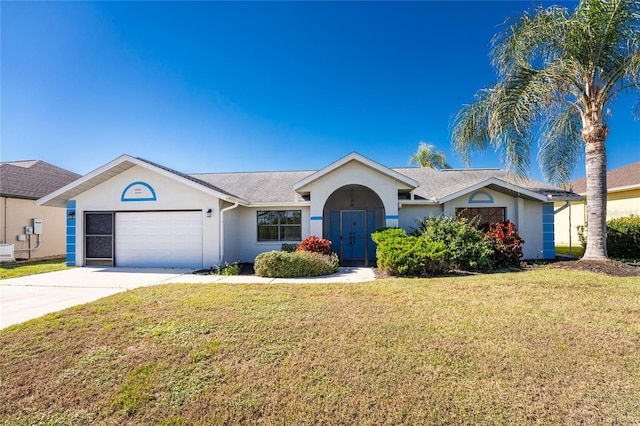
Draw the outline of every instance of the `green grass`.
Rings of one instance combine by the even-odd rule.
[[[0,418],[4,424],[158,424],[162,425],[247,424],[636,424],[640,423],[640,283],[639,278],[614,278],[593,273],[542,268],[522,272],[427,279],[390,279],[358,284],[260,285],[164,285],[128,291],[0,331]]]
[[[584,254],[585,249],[580,245],[576,246],[571,246],[571,256],[577,258],[581,258]],[[569,246],[556,245],[555,250],[557,255],[562,255],[569,256]],[[627,263],[633,263],[637,264],[640,263],[640,258],[634,259],[635,258],[625,259],[613,258],[616,260],[621,261]]]
[[[577,258],[581,258],[584,254],[584,248],[580,245],[573,245],[571,248],[571,256]],[[555,247],[555,251],[557,255],[560,255],[569,256],[570,247],[568,246],[556,245]]]
[[[52,259],[54,260],[36,261],[38,262],[3,265],[0,268],[0,279],[16,278],[18,277],[56,271],[67,269],[71,268],[66,265],[66,261],[63,259]]]

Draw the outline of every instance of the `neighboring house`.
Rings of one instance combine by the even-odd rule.
[[[607,220],[632,215],[640,215],[640,161],[607,172]],[[570,242],[572,246],[579,245],[577,227],[586,224],[586,177],[571,182],[566,186],[574,192],[583,196],[583,200],[579,201],[556,203],[555,207],[558,212],[556,218],[556,243],[566,245]]]
[[[317,171],[299,171],[235,173],[184,174],[142,159],[123,155],[70,184],[38,200],[38,205],[67,207],[68,261],[71,265],[158,266],[208,268],[225,261],[252,262],[261,251],[280,250],[283,242],[298,242],[311,235],[330,239],[343,264],[373,264],[376,249],[369,235],[380,227],[415,228],[418,218],[441,215],[469,217],[479,215],[486,221],[513,220],[525,242],[524,253],[526,258],[551,258],[555,257],[553,200],[576,199],[577,195],[531,180],[514,183],[506,172],[498,170],[435,170],[427,168],[388,168],[356,153],[352,153]]]
[[[39,160],[0,163],[0,220],[3,257],[0,260],[49,258],[56,257],[64,257],[66,252],[66,231],[65,222],[66,212],[65,208],[40,206],[35,204],[36,200],[66,185],[80,177],[80,175]]]

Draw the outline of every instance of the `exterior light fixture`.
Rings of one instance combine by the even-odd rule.
[[[209,218],[213,217],[212,216],[212,210],[211,208],[207,210],[206,215]]]
[[[68,213],[68,220],[74,220],[75,218],[75,213],[76,212],[72,211]]]

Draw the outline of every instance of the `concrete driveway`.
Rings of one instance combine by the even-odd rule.
[[[161,284],[186,274],[190,274],[193,270],[169,269],[107,268],[98,268],[85,267],[3,280],[0,280],[0,329],[73,306],[90,302],[123,291],[140,287]]]
[[[371,281],[376,278],[370,268],[341,268],[339,273],[327,277],[284,279],[265,278],[246,275],[235,276],[193,275],[191,269],[80,267],[66,270],[10,279],[0,280],[0,329],[73,306],[90,302],[120,292],[140,287],[170,283],[283,283],[347,283]]]

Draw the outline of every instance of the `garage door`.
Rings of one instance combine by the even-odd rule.
[[[128,212],[116,213],[115,220],[115,265],[122,267],[173,267],[202,268],[202,212],[188,212],[180,211],[178,212]]]

